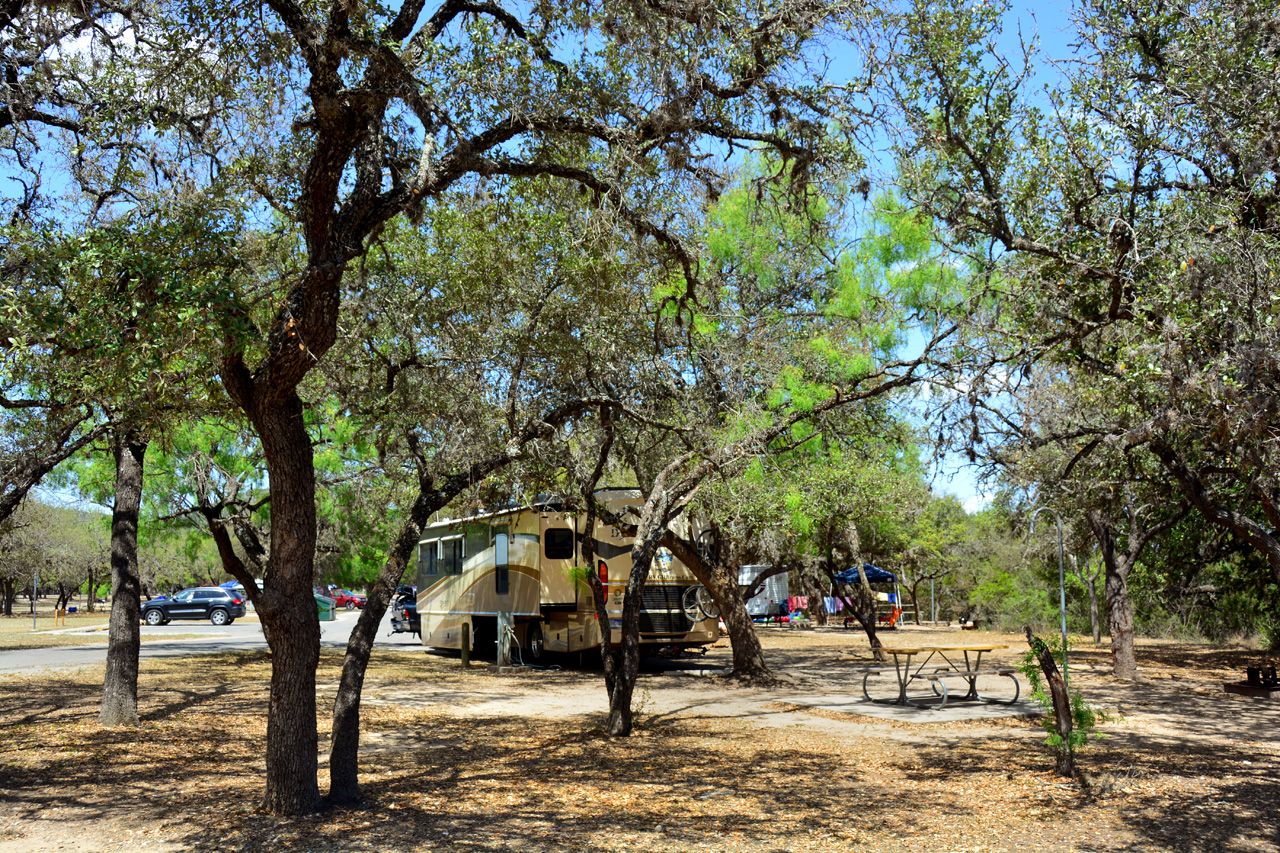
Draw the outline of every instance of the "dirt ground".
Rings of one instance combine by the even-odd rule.
[[[1107,648],[1087,644],[1071,654],[1072,685],[1110,716],[1099,740],[1080,756],[1088,784],[1056,779],[1037,721],[1025,718],[945,723],[888,720],[798,707],[789,700],[806,694],[861,694],[852,663],[869,659],[865,638],[852,631],[767,629],[761,632],[770,662],[795,682],[768,690],[738,688],[716,677],[648,671],[637,693],[640,726],[633,737],[612,742],[599,732],[606,703],[599,673],[573,669],[498,674],[421,652],[378,651],[366,683],[361,757],[365,805],[292,820],[260,813],[269,658],[261,653],[145,663],[140,693],[143,722],[137,729],[101,730],[95,725],[102,670],[9,679],[0,689],[0,852],[141,850],[612,851],[1012,851],[1280,851],[1280,702],[1226,695],[1221,686],[1267,658],[1247,648],[1144,641],[1138,650],[1143,681],[1132,685],[1109,677]],[[1017,664],[1026,640],[1013,636],[910,627],[890,639],[928,645],[957,639],[1008,643],[995,659]],[[319,674],[320,784],[327,787],[326,730],[341,657],[326,654]],[[723,640],[698,664],[727,664],[729,651]]]

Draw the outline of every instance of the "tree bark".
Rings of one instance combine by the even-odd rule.
[[[1091,631],[1092,640],[1096,644],[1101,643],[1101,623],[1099,601],[1096,578],[1090,578],[1086,584],[1089,596]]]
[[[1069,778],[1074,778],[1075,772],[1073,751],[1071,747],[1071,738],[1074,722],[1067,688],[1050,650],[1044,641],[1033,635],[1030,626],[1025,626],[1024,630],[1031,648],[1044,675],[1050,691],[1055,717],[1055,732],[1061,740],[1061,745],[1057,751],[1057,764],[1056,771],[1059,775]]]
[[[633,714],[632,701],[640,661],[639,619],[642,608],[642,593],[661,534],[661,528],[652,531],[643,539],[637,539],[632,548],[632,566],[624,598],[617,666],[610,698],[609,712],[605,727],[606,734],[612,737],[627,737],[633,729]]]
[[[525,444],[577,413],[577,406],[558,407],[531,423],[506,449],[447,478],[441,488],[435,488],[433,479],[425,473],[425,460],[421,458],[416,440],[410,435],[406,440],[419,462],[419,493],[377,579],[369,589],[366,604],[348,641],[337,695],[334,704],[331,737],[329,802],[335,805],[351,805],[360,800],[358,765],[362,689],[377,631],[388,608],[424,528],[434,513],[445,506],[465,489],[515,460]],[[224,526],[220,548],[229,558],[236,559]]]
[[[140,637],[140,581],[137,558],[137,540],[145,455],[148,442],[131,430],[113,433],[112,441],[116,467],[116,484],[112,518],[111,541],[112,600],[109,626],[107,658],[99,723],[104,726],[136,725],[138,721],[137,701]]]
[[[276,404],[260,405],[250,412],[262,443],[271,485],[271,551],[265,588],[259,596],[258,612],[273,656],[267,729],[265,810],[272,814],[290,815],[314,812],[319,804],[315,673],[319,656],[320,627],[312,590],[316,528],[314,460],[300,398],[292,392]]]
[[[337,695],[334,701],[329,774],[330,780],[329,801],[335,805],[352,805],[360,800],[358,768],[361,700],[363,682],[378,629],[416,546],[423,526],[437,507],[428,508],[425,496],[420,494],[377,579],[368,592],[366,603],[349,638]]]
[[[666,528],[671,498],[660,479],[655,485],[643,508],[631,552],[632,564],[625,593],[620,634],[619,663],[610,696],[610,708],[604,731],[611,737],[628,737],[633,727],[632,699],[637,678],[640,656],[639,630],[640,614],[643,606],[642,594],[653,560]]]
[[[1134,647],[1134,625],[1131,605],[1128,594],[1127,580],[1131,566],[1127,553],[1118,551],[1114,529],[1099,511],[1089,511],[1085,517],[1098,542],[1105,571],[1104,588],[1113,660],[1113,670],[1116,677],[1134,681],[1138,676]]]
[[[1096,572],[1089,573],[1079,570],[1078,562],[1073,555],[1072,560],[1076,565],[1077,574],[1085,584],[1089,598],[1089,605],[1091,632],[1092,639],[1095,644],[1099,644],[1101,640],[1101,621],[1098,590],[1098,577]]]
[[[733,675],[738,681],[749,684],[766,685],[776,682],[777,678],[767,663],[754,623],[738,590],[737,572],[719,561],[707,577],[705,584],[719,607],[731,644],[733,667]]]
[[[851,596],[840,596],[841,600],[857,620],[866,634],[875,661],[887,661],[885,654],[881,651],[882,645],[877,635],[876,599],[862,567],[862,563],[858,561],[859,583],[854,587],[855,593]],[[834,591],[838,583],[835,579],[835,571],[831,556],[829,553],[826,570]]]
[[[1190,511],[1190,505],[1182,506],[1179,511],[1144,530],[1139,525],[1142,510],[1134,507],[1131,501],[1126,508],[1128,519],[1128,532],[1126,546],[1122,551],[1118,546],[1115,527],[1102,512],[1095,510],[1086,513],[1086,519],[1099,544],[1105,569],[1104,592],[1108,615],[1108,623],[1111,636],[1115,675],[1121,679],[1136,680],[1138,676],[1134,647],[1134,622],[1127,580],[1142,551],[1155,536],[1180,521]]]
[[[88,592],[86,598],[86,611],[91,613],[97,611],[97,603],[95,573],[92,562],[87,568],[86,575],[87,573],[86,581]]]

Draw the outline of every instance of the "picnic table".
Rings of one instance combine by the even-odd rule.
[[[881,667],[869,666],[864,668],[863,695],[869,701],[940,710],[946,706],[949,696],[946,679],[961,678],[967,683],[967,690],[959,701],[979,701],[1011,704],[1017,700],[1020,688],[1014,668],[1004,666],[983,668],[983,654],[1008,647],[1002,644],[952,644],[936,646],[884,646],[879,650],[894,657],[894,667]],[[977,679],[984,675],[996,675],[1010,678],[1014,686],[1013,697],[1009,699],[985,697],[978,693]],[[868,680],[874,676],[891,672],[895,674],[898,687],[897,697],[891,699],[874,699],[868,693]],[[933,695],[929,698],[940,700],[935,704],[926,704],[908,698],[908,688],[917,681],[928,681]]]

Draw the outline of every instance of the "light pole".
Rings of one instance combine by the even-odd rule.
[[[1063,529],[1061,517],[1056,511],[1048,507],[1041,507],[1032,512],[1029,535],[1034,535],[1035,523],[1035,518],[1038,513],[1047,511],[1053,515],[1057,522],[1059,545],[1060,606],[1063,659],[1063,675],[1064,683],[1069,687],[1068,666],[1065,584],[1065,575],[1063,555]]]

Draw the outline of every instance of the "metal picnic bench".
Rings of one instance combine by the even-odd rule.
[[[963,678],[967,683],[967,690],[959,701],[979,701],[1006,704],[1016,703],[1020,693],[1020,684],[1016,677],[1016,669],[1008,666],[982,667],[982,654],[1008,646],[993,644],[958,644],[944,646],[884,647],[879,650],[894,656],[894,666],[864,666],[857,671],[863,675],[862,690],[867,701],[889,704],[905,705],[918,708],[940,710],[945,707],[950,697],[946,682],[950,678]],[[1013,682],[1013,697],[1005,699],[981,696],[977,688],[978,677],[992,675],[1007,677]],[[898,685],[898,695],[893,699],[877,699],[870,696],[867,683],[872,677],[894,672]],[[908,698],[907,688],[914,681],[929,681],[934,697],[940,697],[938,704],[923,704]],[[959,659],[953,661],[947,654],[963,653],[963,666]],[[912,659],[919,655],[925,655],[920,663],[914,664]]]

